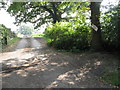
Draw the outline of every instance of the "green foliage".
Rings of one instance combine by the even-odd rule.
[[[22,27],[21,25],[17,31],[19,33],[25,35],[31,35],[33,30],[33,29],[34,28],[30,27],[23,25]]]
[[[58,24],[58,22],[52,26],[48,27],[47,28],[45,31],[45,35],[47,39],[48,37],[48,41],[49,45],[50,45],[58,49],[63,49],[72,51],[76,51],[88,49],[89,45],[90,34],[89,29],[87,25],[83,25],[79,24],[79,21],[78,23],[74,22],[59,22]]]
[[[61,17],[61,15],[64,11],[62,9],[63,6],[61,6],[61,2],[13,2],[10,6],[7,11],[12,15],[15,16],[16,20],[16,22],[15,23],[19,25],[22,22],[29,22],[34,23],[35,27],[36,26],[35,28],[41,27],[39,26],[41,25],[49,22],[53,22],[60,21]]]
[[[91,40],[89,27],[90,26],[86,25],[86,22],[90,20],[90,5],[92,6],[94,5],[97,7],[92,9],[91,8],[91,12],[95,13],[93,14],[92,13],[91,21],[95,21],[91,23],[95,24],[98,27],[99,31],[101,30],[99,23],[99,17],[94,17],[95,16],[94,14],[96,14],[96,16],[99,16],[99,7],[98,3],[94,3],[92,4],[88,2],[13,2],[10,6],[7,11],[13,16],[15,16],[16,20],[16,22],[18,25],[23,22],[29,22],[33,23],[36,28],[38,28],[43,24],[47,23],[51,23],[56,24],[52,26],[47,28],[45,32],[47,39],[48,37],[48,42],[53,46],[60,49],[73,50],[83,50],[90,46],[90,40]],[[107,12],[103,18],[102,26],[102,37],[104,41],[104,46],[105,48],[110,47],[109,49],[111,49],[111,47],[115,49],[119,48],[120,44],[119,40],[120,38],[120,33],[119,31],[120,25],[118,25],[120,19],[119,18],[120,9],[119,6],[112,9],[108,12]],[[102,48],[101,32],[94,32],[93,34],[92,32],[92,48]],[[66,14],[66,17],[64,17],[64,14]],[[61,23],[56,23],[56,22],[60,22]],[[63,14],[63,18],[62,16]]]
[[[15,37],[13,38],[12,38],[8,40],[8,43],[5,47],[4,45],[1,51],[3,52],[10,51],[13,49],[12,46],[16,45],[20,38],[19,37]]]
[[[119,73],[118,71],[112,71],[114,72],[105,73],[102,77],[102,79],[106,82],[118,87],[119,86],[120,86]]]
[[[44,34],[33,34],[32,37],[39,38],[44,38]]]
[[[103,21],[101,25],[102,25],[102,29],[104,29],[102,31],[104,43],[104,47],[108,49],[109,50],[120,50],[120,46],[119,48],[120,44],[120,41],[119,43],[120,37],[120,25],[118,25],[120,21],[120,15],[119,17],[120,11],[120,5],[119,5],[115,7],[110,10],[106,13],[105,14],[103,17]]]
[[[10,31],[12,30],[8,28],[2,24],[0,24],[0,39],[4,39],[6,37],[8,40],[15,37],[16,36],[14,32]]]
[[[9,42],[12,38],[16,37],[15,33],[13,32],[8,28],[2,24],[2,26],[0,23],[0,53],[4,47],[8,44],[8,40]]]
[[[12,16],[15,16],[16,20],[16,22],[15,23],[19,25],[22,22],[29,22],[34,23],[35,27],[35,28],[39,28],[42,24],[49,23],[49,22],[56,23],[57,21],[59,22],[63,20],[65,20],[69,21],[70,18],[72,18],[71,15],[72,13],[79,12],[79,15],[82,16],[83,16],[83,12],[86,12],[84,11],[89,10],[88,5],[88,3],[84,2],[44,2],[40,1],[42,2],[13,2],[7,10]],[[65,14],[63,13],[67,13],[67,17],[62,18],[62,14]]]
[[[12,44],[19,40],[21,38],[17,37],[16,37],[12,38],[12,39],[8,41],[8,44]]]

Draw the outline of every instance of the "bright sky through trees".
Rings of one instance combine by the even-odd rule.
[[[11,28],[12,31],[17,31],[15,30],[19,27],[15,25],[14,24],[13,22],[15,22],[15,18],[11,16],[3,9],[1,9],[0,12],[0,24],[4,24],[6,27]],[[110,2],[110,4],[116,5],[117,4],[119,0],[103,0],[102,5],[109,5],[108,2]],[[30,25],[31,26],[33,24],[28,23],[25,25],[29,26]],[[104,11],[104,10],[103,9],[103,11]]]

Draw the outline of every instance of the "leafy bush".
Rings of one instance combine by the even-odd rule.
[[[12,29],[7,28],[5,25],[1,24],[0,25],[0,41],[2,46],[8,45],[7,44],[7,42],[13,38],[17,36],[16,35],[15,33],[10,30]]]
[[[108,50],[120,50],[120,46],[119,48],[120,44],[120,41],[119,43],[120,37],[120,30],[119,32],[120,28],[120,25],[117,24],[120,22],[119,16],[120,12],[119,13],[120,6],[115,6],[117,7],[112,8],[110,11],[106,12],[103,18],[103,21],[101,25],[102,25],[102,29],[104,29],[102,31],[104,43],[104,47]]]
[[[89,45],[90,34],[89,29],[87,25],[83,25],[75,22],[59,22],[58,24],[58,22],[52,26],[47,27],[47,29],[45,31],[45,35],[48,39],[48,41],[49,45],[50,45],[58,49],[63,49],[72,51],[76,51],[88,49]]]

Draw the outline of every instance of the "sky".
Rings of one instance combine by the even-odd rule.
[[[10,14],[3,9],[1,9],[0,12],[0,24],[4,24],[7,28],[11,28],[12,31],[16,31],[19,27],[15,25],[14,26],[15,18],[11,16],[10,15]],[[100,4],[107,6],[105,5],[108,5],[108,2],[112,2],[110,3],[116,5],[119,0],[102,0],[104,1]],[[28,23],[24,25],[31,26],[33,25],[29,23]],[[103,11],[105,11],[104,9]]]
[[[17,28],[13,23],[15,20],[15,18],[10,16],[6,11],[2,9],[1,11],[0,9],[0,24],[4,24],[5,26],[12,29],[12,30],[16,30]]]
[[[7,28],[11,28],[12,31],[16,31],[19,27],[20,26],[16,26],[14,23],[15,21],[15,17],[11,16],[8,12],[5,11],[7,10],[1,9],[0,12],[0,24],[4,24]],[[28,23],[24,25],[31,26],[33,25],[31,23]]]

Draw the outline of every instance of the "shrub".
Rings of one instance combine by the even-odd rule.
[[[89,29],[87,25],[80,25],[79,23],[69,22],[59,22],[58,24],[58,22],[52,26],[47,27],[47,29],[45,31],[45,36],[48,40],[49,45],[54,47],[58,49],[62,49],[66,50],[75,51],[88,49],[89,45],[90,34]]]
[[[120,22],[119,16],[119,12],[120,6],[118,6],[114,7],[113,9],[111,9],[107,12],[105,14],[103,18],[103,22],[101,23],[103,31],[102,29],[102,32],[104,43],[105,50],[106,49],[110,51],[111,50],[116,50],[114,51],[118,50],[119,52],[120,48],[119,46],[120,46],[119,38],[120,40],[120,32],[119,31],[120,25],[117,24]]]

